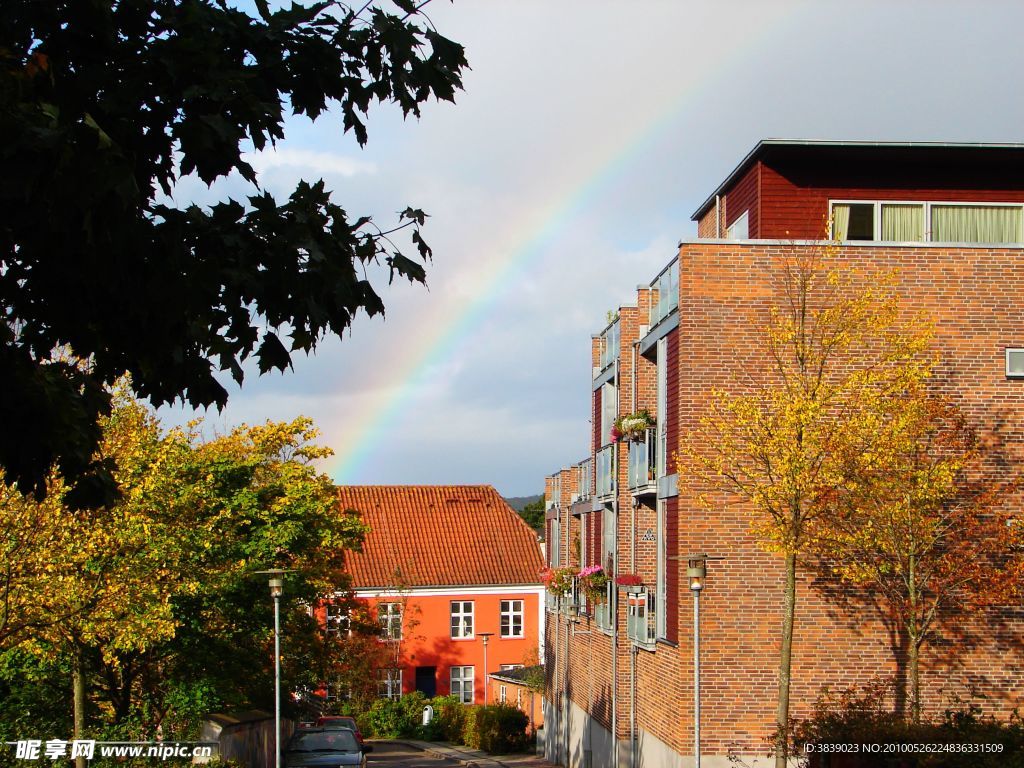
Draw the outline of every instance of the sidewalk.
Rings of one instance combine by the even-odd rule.
[[[455,760],[471,767],[481,768],[558,768],[554,764],[547,762],[540,756],[530,753],[525,753],[510,755],[489,755],[482,751],[459,745],[437,742],[428,742],[403,739],[402,743],[415,747],[435,756]]]

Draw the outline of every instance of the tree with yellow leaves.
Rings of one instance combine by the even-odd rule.
[[[795,247],[780,258],[775,270],[774,303],[757,322],[767,358],[749,369],[760,371],[760,377],[736,381],[734,388],[713,391],[708,410],[682,450],[680,476],[691,481],[706,502],[708,493],[726,493],[750,510],[751,530],[763,548],[784,556],[783,619],[778,672],[776,767],[785,768],[787,758],[792,648],[796,610],[796,576],[799,559],[811,551],[819,528],[836,509],[835,489],[851,484],[849,457],[854,450],[870,450],[879,437],[875,427],[893,399],[924,381],[931,374],[930,327],[919,318],[903,318],[890,274],[857,275],[841,270],[831,246],[815,251]]]
[[[819,538],[819,547],[831,570],[845,582],[870,588],[900,640],[898,652],[905,655],[910,714],[914,721],[920,721],[922,708],[920,652],[947,625],[968,610],[1010,601],[1017,586],[1023,563],[1021,529],[1002,502],[1015,483],[1007,478],[994,484],[981,467],[984,456],[975,433],[957,406],[918,387],[892,402],[893,408],[877,424],[879,435],[873,451],[855,451],[849,455],[850,474],[857,479],[837,493],[837,508]]]

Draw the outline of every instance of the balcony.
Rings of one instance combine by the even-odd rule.
[[[656,427],[650,427],[644,431],[642,438],[629,443],[628,471],[628,482],[631,493],[635,496],[657,493],[657,459],[658,439]]]
[[[619,359],[620,349],[620,324],[618,318],[612,322],[601,336],[601,342],[598,371],[603,371]]]
[[[635,592],[631,591],[627,593],[627,636],[636,644],[645,647],[653,647],[656,639],[656,615],[654,594],[644,590]]]
[[[652,283],[651,287],[659,293],[656,301],[652,302],[649,313],[649,324],[651,329],[678,307],[679,288],[678,267],[678,260],[672,262]]]
[[[592,491],[593,463],[591,459],[587,459],[576,466],[577,491],[574,495],[574,502],[584,502],[589,500],[592,495]]]
[[[596,458],[596,495],[600,498],[614,495],[616,490],[615,473],[615,452],[616,446],[612,444],[598,451]]]

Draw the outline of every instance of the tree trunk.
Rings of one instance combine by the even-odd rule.
[[[85,721],[85,682],[83,666],[83,651],[79,644],[75,643],[73,647],[72,675],[73,691],[73,709],[74,715],[73,738],[78,741],[83,738]],[[75,760],[76,768],[86,768],[86,756],[79,755]]]
[[[909,559],[908,600],[909,605],[908,640],[908,664],[910,691],[911,714],[913,722],[919,723],[921,718],[920,677],[919,668],[920,630],[918,623],[918,607],[919,597],[916,582],[916,567],[915,559],[912,554]]]
[[[775,768],[786,768],[788,758],[790,682],[791,674],[792,647],[795,612],[796,588],[796,553],[789,553],[786,557],[786,583],[784,601],[783,632],[780,653],[778,680],[779,684],[777,712],[777,740],[775,746]]]

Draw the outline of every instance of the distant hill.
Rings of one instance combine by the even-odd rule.
[[[537,494],[537,495],[518,497],[505,497],[504,499],[508,505],[518,512],[521,512],[526,505],[537,501],[543,499],[544,495],[542,494]]]

